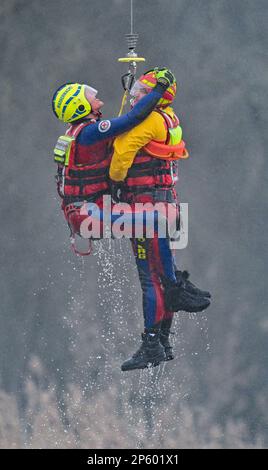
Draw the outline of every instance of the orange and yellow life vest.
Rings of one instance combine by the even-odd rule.
[[[140,192],[147,191],[151,188],[155,188],[168,189],[174,186],[178,178],[178,174],[177,161],[182,158],[188,158],[189,155],[185,147],[185,143],[181,138],[181,130],[178,117],[175,114],[173,119],[162,110],[156,110],[164,119],[166,130],[166,142],[151,141],[142,148],[137,154],[131,167],[129,168],[125,182],[129,192],[137,190]]]

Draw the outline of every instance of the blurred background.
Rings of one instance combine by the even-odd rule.
[[[51,97],[57,86],[69,81],[86,82],[99,90],[99,97],[105,101],[104,116],[117,116],[122,94],[120,78],[127,68],[116,60],[127,52],[124,34],[130,32],[130,0],[2,0],[0,5],[1,161],[1,264],[0,283],[1,301],[0,332],[0,448],[232,448],[268,447],[268,350],[267,285],[267,163],[265,159],[268,121],[267,106],[267,38],[268,5],[266,0],[134,0],[134,31],[140,34],[137,50],[148,61],[137,69],[140,73],[153,66],[169,66],[176,75],[180,86],[174,108],[180,117],[191,158],[180,164],[179,192],[181,201],[189,203],[189,243],[186,249],[177,252],[177,265],[190,271],[193,282],[213,293],[213,304],[204,314],[192,315],[184,313],[176,316],[174,340],[176,359],[151,371],[120,372],[120,365],[137,347],[142,326],[141,293],[129,242],[104,240],[95,244],[93,256],[83,259],[75,257],[70,250],[68,229],[61,213],[54,180],[53,148],[64,127],[51,112]]]

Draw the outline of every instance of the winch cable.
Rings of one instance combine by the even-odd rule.
[[[139,57],[136,51],[136,47],[139,35],[133,32],[133,0],[130,0],[130,33],[126,34],[126,39],[129,51],[125,57],[117,59],[119,62],[128,63],[128,72],[124,74],[121,78],[122,85],[125,90],[123,96],[120,109],[118,116],[121,116],[122,112],[127,100],[128,95],[133,84],[135,79],[137,68],[137,63],[141,62],[145,62],[145,58]]]

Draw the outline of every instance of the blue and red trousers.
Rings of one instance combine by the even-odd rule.
[[[169,240],[166,238],[158,238],[157,235],[153,238],[147,238],[131,239],[132,246],[135,258],[142,290],[143,302],[144,328],[148,329],[160,327],[162,320],[166,320],[173,317],[173,313],[167,310],[165,306],[163,285],[162,287],[161,277],[164,276],[174,282],[176,282],[175,271],[175,265],[173,255],[169,245]]]

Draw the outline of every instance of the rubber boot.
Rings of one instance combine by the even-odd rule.
[[[166,358],[165,351],[159,340],[160,336],[160,330],[156,333],[152,333],[148,332],[142,333],[141,337],[142,339],[142,343],[139,349],[134,353],[132,357],[124,362],[121,367],[121,371],[125,371],[139,369],[143,369],[147,368],[151,365],[154,367],[159,365]]]
[[[165,361],[169,361],[174,359],[173,347],[171,346],[169,338],[170,338],[170,334],[174,334],[174,333],[170,331],[171,325],[173,318],[167,318],[169,319],[164,319],[161,324],[160,337],[160,342],[164,348],[165,352]]]
[[[189,282],[189,277],[190,275],[188,271],[182,271],[176,270],[175,273],[177,281],[178,282],[182,281],[186,290],[191,294],[203,297],[211,298],[211,295],[209,291],[204,291],[198,288],[190,281]]]

